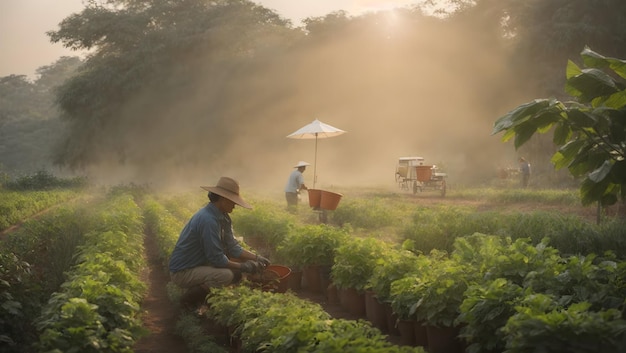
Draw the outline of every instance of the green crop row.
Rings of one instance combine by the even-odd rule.
[[[75,249],[84,242],[84,235],[92,228],[95,221],[92,210],[93,203],[78,202],[79,203],[58,207],[35,220],[29,220],[18,229],[6,235],[2,242],[2,250],[0,254],[0,286],[2,290],[0,297],[0,352],[24,352],[28,344],[36,339],[37,334],[34,324],[42,306],[65,280],[65,272],[70,269],[75,259]]]
[[[470,235],[476,232],[509,237],[514,239],[529,238],[536,244],[546,237],[550,238],[551,244],[562,252],[570,254],[601,253],[610,250],[621,256],[626,256],[626,228],[621,220],[611,220],[598,225],[590,223],[577,216],[538,211],[527,213],[475,212],[472,208],[448,206],[437,206],[433,207],[420,207],[415,210],[406,225],[400,230],[401,238],[405,240],[410,240],[414,242],[414,247],[422,252],[427,253],[434,249],[451,251],[456,238]]]
[[[242,352],[262,352],[285,353],[299,352],[320,353],[332,352],[409,353],[421,353],[425,351],[420,347],[397,346],[389,343],[384,335],[366,321],[358,320],[333,319],[318,305],[300,298],[290,293],[281,294],[266,292],[242,286],[216,289],[208,299],[211,309],[207,314],[210,318],[229,329],[234,340],[240,341]]]
[[[178,234],[182,228],[183,222],[176,217],[161,203],[153,197],[148,197],[144,200],[143,207],[143,215],[147,234],[155,239],[159,250],[159,258],[163,265],[164,270],[168,271],[167,267],[170,254],[174,247],[177,239]]]
[[[0,231],[4,230],[15,224],[16,224],[37,213],[52,206],[66,201],[73,198],[77,197],[80,193],[74,190],[64,190],[63,189],[50,191],[12,191],[0,190]]]
[[[118,195],[111,198],[96,216],[94,227],[85,237],[84,243],[79,246],[76,256],[76,263],[67,274],[67,280],[61,286],[60,290],[52,295],[37,322],[37,328],[41,334],[36,344],[38,351],[55,352],[131,352],[135,340],[143,334],[139,304],[145,293],[145,284],[140,281],[139,274],[146,264],[143,255],[143,225],[141,211],[129,195]]]

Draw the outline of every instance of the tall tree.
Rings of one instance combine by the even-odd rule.
[[[561,95],[565,78],[562,71],[563,65],[570,59],[576,59],[580,51],[585,45],[595,48],[606,55],[618,57],[626,57],[626,2],[619,0],[427,0],[426,3],[438,7],[441,13],[452,18],[460,17],[465,18],[482,19],[484,23],[500,26],[500,33],[511,41],[511,63],[520,71],[520,77],[532,81],[532,86],[542,94]]]
[[[223,95],[231,86],[242,82],[256,59],[271,51],[289,35],[290,23],[271,11],[246,0],[156,0],[109,0],[104,7],[92,1],[81,13],[70,16],[62,22],[58,31],[49,33],[52,40],[71,48],[93,50],[81,73],[61,88],[59,100],[63,118],[71,123],[70,134],[58,151],[56,162],[71,167],[80,167],[109,158],[112,151],[119,162],[148,163],[159,157],[176,158],[173,154],[183,155],[192,160],[207,158],[206,151],[220,154],[220,143],[227,141],[228,131],[220,128],[237,122],[228,113],[229,106]],[[202,95],[205,102],[185,107],[181,103],[189,100],[198,101]],[[205,138],[210,131],[221,131],[211,138]],[[142,146],[134,141],[146,138]],[[171,133],[174,129],[179,133],[176,138]],[[196,145],[189,146],[188,141],[196,141]],[[206,117],[198,121],[198,116]]]
[[[25,76],[19,76],[13,75],[0,78],[0,165],[8,171],[15,174],[31,172],[50,168],[52,159],[51,150],[59,141],[59,136],[65,134],[65,127],[58,117],[58,111],[54,103],[56,89],[75,73],[82,61],[77,57],[63,57],[51,64],[37,69],[38,77],[32,82]]]

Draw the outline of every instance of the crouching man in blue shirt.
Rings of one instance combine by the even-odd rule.
[[[241,277],[241,273],[256,273],[271,263],[268,259],[243,249],[234,237],[230,215],[236,204],[249,209],[253,208],[239,196],[239,183],[232,178],[221,177],[216,186],[201,187],[208,192],[209,203],[194,214],[182,230],[170,258],[169,267],[172,282],[188,291],[181,297],[181,304],[188,307],[203,303],[211,288],[225,286],[238,281]]]

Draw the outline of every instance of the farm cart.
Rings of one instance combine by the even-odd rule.
[[[443,198],[446,193],[446,182],[447,174],[440,172],[436,165],[424,165],[424,158],[420,157],[401,157],[398,161],[395,177],[399,187],[403,190],[412,190],[414,194],[427,190],[438,190]]]

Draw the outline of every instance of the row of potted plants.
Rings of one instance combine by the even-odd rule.
[[[623,327],[625,321],[617,313],[625,310],[626,286],[626,263],[617,261],[609,255],[599,259],[592,255],[563,257],[545,241],[533,246],[528,239],[519,239],[514,242],[507,238],[477,234],[455,240],[454,251],[448,256],[440,251],[426,255],[415,255],[415,267],[399,279],[390,271],[390,289],[388,298],[399,319],[412,319],[424,326],[456,328],[470,353],[499,351],[522,352],[537,338],[547,339],[554,328],[544,319],[552,313],[566,312],[573,308],[572,312],[580,313],[582,304],[586,312],[578,318],[589,317],[590,321],[580,320],[568,330],[561,328],[562,333],[570,337],[567,346],[546,345],[548,351],[595,352],[588,344],[607,347],[608,342],[620,342],[625,339]],[[382,288],[379,300],[386,300],[385,287],[380,281],[386,277],[378,272],[386,267],[379,263],[374,271],[377,275],[369,278],[364,288]],[[551,302],[550,311],[531,310],[522,303],[534,303],[530,298],[547,295]],[[599,327],[609,327],[609,331],[596,339],[590,338]],[[523,318],[534,320],[535,325],[519,323]],[[429,346],[430,352],[436,352],[435,347]],[[518,332],[524,328],[529,332]]]
[[[325,242],[323,234],[307,235],[303,232],[288,238],[290,243],[279,245],[279,253],[291,260],[284,252],[292,249],[300,267],[321,259],[326,264],[332,263],[331,280],[339,288],[354,288],[363,295],[368,289],[374,291],[378,302],[390,304],[399,320],[414,320],[424,326],[455,328],[470,352],[521,351],[522,339],[505,334],[507,321],[519,319],[519,303],[534,295],[551,295],[561,306],[560,310],[567,310],[570,306],[585,302],[592,303],[588,312],[603,313],[608,310],[625,310],[626,286],[621,284],[626,277],[626,264],[607,254],[601,258],[593,256],[562,256],[557,249],[550,247],[547,238],[534,246],[529,239],[517,239],[479,234],[455,239],[451,254],[435,250],[426,256],[412,250],[412,242],[406,242],[403,248],[389,245],[377,240],[341,236]],[[614,341],[624,337],[620,330],[622,322],[618,320],[611,324]],[[307,241],[315,241],[315,247],[305,247]],[[315,229],[321,234],[326,230],[320,227]],[[577,350],[585,352],[582,343]],[[598,314],[601,318],[611,316],[607,314]],[[529,333],[521,337],[533,337]]]

